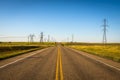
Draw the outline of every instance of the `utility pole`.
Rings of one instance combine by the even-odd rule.
[[[43,32],[41,32],[40,35],[40,41],[42,44],[43,40]]]
[[[106,37],[107,25],[108,27],[106,19],[104,19],[103,30],[103,44],[106,44],[107,42],[107,35]]]

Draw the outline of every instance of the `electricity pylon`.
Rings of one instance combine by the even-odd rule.
[[[104,21],[103,28],[103,43],[106,44],[107,42],[107,35],[106,37],[107,25],[108,27],[107,22],[105,18],[104,20],[103,23]]]
[[[28,37],[28,42],[34,42],[34,39],[35,35],[34,34],[30,34]]]
[[[50,42],[50,35],[48,35],[48,39],[47,42]]]
[[[40,35],[40,42],[43,42],[43,32],[41,32]]]
[[[72,33],[72,42],[74,42],[74,35]]]

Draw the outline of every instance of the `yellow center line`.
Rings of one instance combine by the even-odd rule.
[[[56,64],[56,77],[55,80],[63,80],[63,70],[62,70],[62,56],[61,56],[61,51],[60,48],[58,47],[58,52],[57,52],[58,54],[57,54],[57,64]],[[60,72],[60,74],[59,73]],[[59,79],[59,78],[61,78]],[[60,77],[59,77],[60,76]]]
[[[61,78],[59,79],[63,80],[63,74],[62,63],[62,59],[61,52],[60,53],[60,74]],[[60,49],[59,47],[60,52],[61,50]]]
[[[54,80],[58,80],[58,73],[59,69],[58,71],[59,63],[59,51],[57,52],[58,54],[57,55],[57,59],[56,70],[56,79]]]

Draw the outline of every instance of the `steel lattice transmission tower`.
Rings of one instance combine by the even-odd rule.
[[[50,35],[48,35],[48,39],[47,42],[50,42]]]
[[[74,42],[74,35],[72,33],[72,42]]]
[[[30,34],[28,37],[28,42],[34,42],[34,39],[35,35],[34,34]]]
[[[108,24],[107,26],[107,20],[105,18],[103,21],[104,25],[103,23],[103,42],[104,44],[107,43],[107,38],[106,33]]]
[[[43,42],[43,32],[41,32],[40,35],[40,42]]]

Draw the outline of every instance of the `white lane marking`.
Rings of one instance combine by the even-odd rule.
[[[118,67],[112,66],[113,65],[107,64],[108,63],[102,62],[102,61],[95,59],[88,56],[89,55],[81,54],[79,51],[73,49],[72,50],[74,50],[76,52],[82,55],[94,60],[98,62],[101,63],[109,67],[113,68],[117,70],[120,71],[120,68],[117,68]],[[71,49],[71,48],[70,48]]]
[[[44,49],[40,50],[40,52],[37,52],[25,57],[21,58],[9,63],[2,66],[0,66],[0,69],[12,64],[16,63],[17,62],[27,58],[34,55],[39,53],[47,49],[49,48]]]

